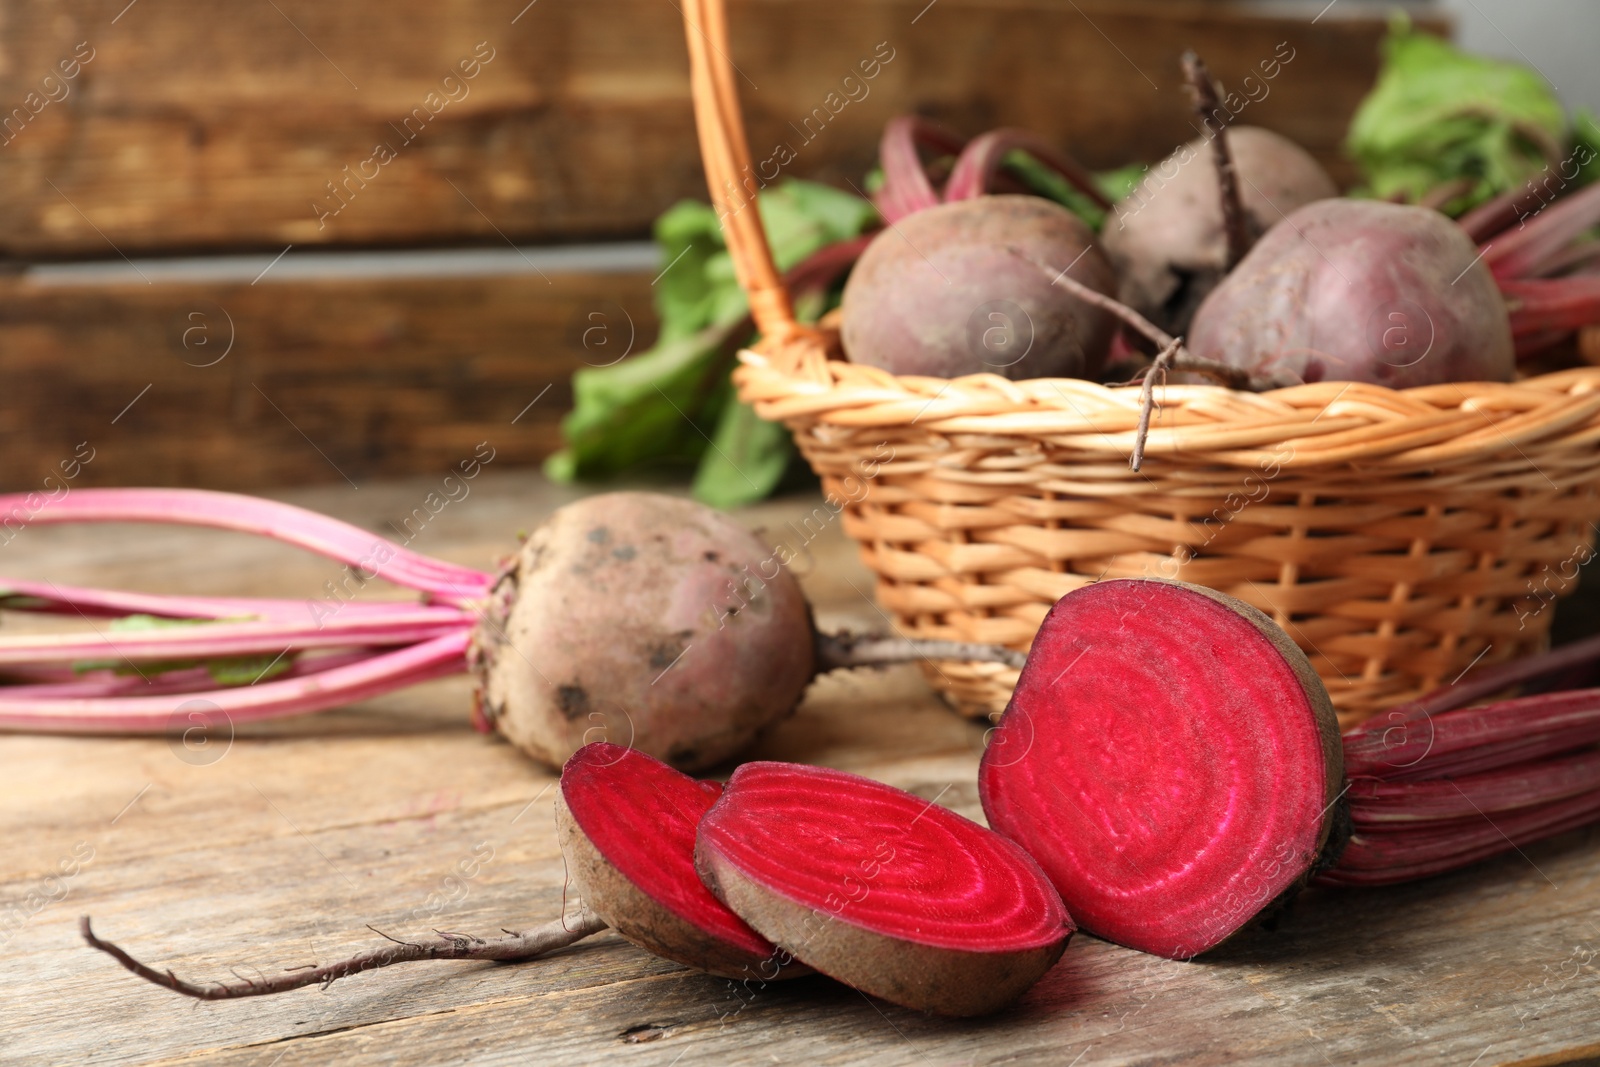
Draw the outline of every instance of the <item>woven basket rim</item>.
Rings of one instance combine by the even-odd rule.
[[[1159,389],[1145,454],[1243,467],[1270,460],[1291,468],[1359,464],[1394,470],[1482,462],[1502,454],[1600,444],[1600,367],[1578,367],[1510,382],[1462,382],[1397,389],[1362,382],[1330,381],[1254,393],[1211,384],[1172,384]],[[742,351],[734,378],[741,397],[766,419],[855,429],[916,427],[934,434],[1041,439],[1088,457],[1125,460],[1132,448],[1139,416],[1139,389],[1068,378],[1007,379],[994,373],[945,378],[895,375],[878,368],[827,358],[827,346],[818,336],[798,333]]]

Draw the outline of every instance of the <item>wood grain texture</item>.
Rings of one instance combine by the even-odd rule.
[[[631,338],[635,352],[648,347],[655,330],[649,275],[612,273],[271,281],[260,282],[50,285],[0,278],[0,424],[8,459],[0,478],[3,490],[31,491],[84,441],[94,454],[74,484],[195,485],[235,489],[332,481],[362,485],[374,477],[448,472],[486,440],[500,465],[532,464],[560,446],[558,421],[572,406],[570,379],[574,369],[611,362]]]
[[[433,928],[483,933],[551,918],[562,905],[563,874],[554,836],[551,777],[465,724],[466,685],[456,679],[338,712],[244,728],[211,764],[181,759],[166,740],[0,736],[0,916],[11,915],[80,844],[94,850],[58,900],[0,930],[0,1062],[24,1064],[523,1064],[1151,1064],[1593,1064],[1600,1009],[1600,831],[1580,831],[1444,878],[1389,890],[1309,892],[1280,920],[1199,963],[1171,963],[1082,937],[1016,1008],[990,1020],[944,1021],[874,1002],[820,977],[750,992],[651,958],[609,933],[530,965],[418,963],[268,1000],[196,1004],[139,982],[77,941],[76,916],[90,912],[101,935],[190,977],[296,966],[372,945],[366,922],[397,936]],[[984,731],[942,710],[912,669],[827,678],[751,755],[808,761],[870,775],[978,817],[974,773]],[[313,595],[330,568],[305,555],[229,534],[129,527],[122,529],[28,528],[0,551],[6,575],[189,592]],[[415,544],[457,562],[479,564],[510,546],[511,534],[572,495],[531,477],[488,470],[467,499],[444,510]],[[814,542],[803,582],[825,626],[878,622],[854,549],[832,527]],[[380,530],[432,487],[417,481],[300,491],[292,499]],[[745,512],[744,521],[773,531],[816,505],[792,498]],[[493,852],[467,878],[460,863]]]
[[[420,243],[641,232],[677,198],[706,196],[690,111],[683,29],[676,5],[643,0],[461,0],[448,4],[401,0],[382,6],[291,0],[245,5],[196,0],[127,4],[127,0],[17,0],[0,11],[0,253],[18,257],[97,256],[177,248]],[[1383,17],[1337,10],[1319,22],[1251,12],[1246,5],[1135,0],[871,0],[831,6],[796,0],[739,0],[729,6],[734,48],[757,161],[786,143],[795,157],[779,167],[786,174],[860,183],[886,118],[913,109],[945,120],[969,134],[1000,124],[1031,128],[1098,167],[1159,159],[1194,135],[1176,63],[1185,46],[1198,49],[1224,84],[1236,85],[1287,42],[1295,57],[1238,118],[1292,135],[1347,178],[1337,147],[1350,113],[1373,79]],[[843,83],[876,55],[891,57],[871,80]]]

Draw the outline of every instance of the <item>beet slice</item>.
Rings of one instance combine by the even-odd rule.
[[[1034,860],[1012,841],[920,797],[854,774],[788,763],[758,762],[741,766],[701,824],[695,858],[707,886],[757,930],[810,967],[863,991],[907,1007],[958,1016],[988,1013],[1016,999],[1058,960],[1074,928],[1060,898]]]
[[[556,807],[558,832],[570,879],[586,906],[626,939],[656,955],[727,978],[769,980],[808,973],[805,967],[786,966],[783,955],[711,894],[700,880],[693,863],[697,824],[723,791],[719,783],[698,781],[639,751],[607,743],[593,743],[578,750],[563,767]]]
[[[1083,929],[1117,943],[1174,959],[1189,958],[1221,943],[1274,901],[1306,881],[1328,838],[1334,803],[1343,785],[1341,744],[1331,702],[1307,659],[1265,615],[1236,599],[1196,586],[1156,578],[1101,581],[1065,596],[1049,613],[979,769],[980,796],[991,826],[1019,842],[1038,860]]]

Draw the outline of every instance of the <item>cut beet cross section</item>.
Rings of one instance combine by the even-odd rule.
[[[1057,962],[1073,930],[1068,914],[1038,864],[1015,843],[932,802],[858,775],[786,763],[762,762],[743,765],[701,823],[696,854],[701,874],[713,891],[756,930],[802,962],[855,988],[907,1007],[960,1016],[990,1013],[1015,999]]]
[[[1264,614],[1238,600],[1194,585],[1154,579],[1123,579],[1089,585],[1059,600],[1041,627],[1009,705],[979,767],[980,795],[991,826],[1022,844],[1038,861],[1083,929],[1117,943],[1171,958],[1190,958],[1221,943],[1277,899],[1305,882],[1328,839],[1344,770],[1337,723],[1325,689],[1303,654]]]
[[[723,790],[718,783],[698,781],[641,752],[606,743],[594,743],[577,751],[564,766],[556,806],[558,830],[570,880],[586,906],[626,939],[659,956],[728,978],[768,980],[808,973],[807,968],[790,966],[779,952],[709,892],[696,873],[694,858],[696,827]]]

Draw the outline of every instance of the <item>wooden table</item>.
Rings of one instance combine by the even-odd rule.
[[[1600,830],[1575,832],[1448,877],[1390,890],[1306,892],[1274,929],[1258,929],[1202,963],[1171,963],[1082,937],[1016,1008],[988,1020],[947,1022],[874,1001],[823,978],[802,979],[742,1001],[729,984],[652,958],[609,933],[533,964],[418,963],[265,1000],[198,1004],[137,981],[77,939],[77,916],[93,914],[98,932],[151,961],[196,978],[306,965],[374,945],[372,926],[400,938],[438,928],[487,934],[552,918],[562,906],[563,871],[552,825],[552,775],[467,726],[467,682],[456,678],[338,712],[244,728],[200,755],[166,739],[0,736],[0,1063],[366,1064],[371,1063],[836,1064],[1372,1063],[1600,1064]],[[820,680],[797,715],[774,730],[751,755],[819,763],[869,774],[981,819],[973,779],[985,731],[944,711],[911,668]],[[29,528],[2,549],[0,571],[9,576],[175,591],[316,596],[332,565],[237,535],[130,526],[116,529]],[[482,566],[569,494],[527,474],[487,472],[429,525],[412,547]],[[818,541],[804,582],[824,625],[881,623],[867,575],[835,528]],[[299,492],[288,498],[381,531],[434,487],[425,480]],[[749,511],[746,520],[774,529],[815,502],[796,498]],[[467,880],[455,875],[460,860],[492,856]]]

